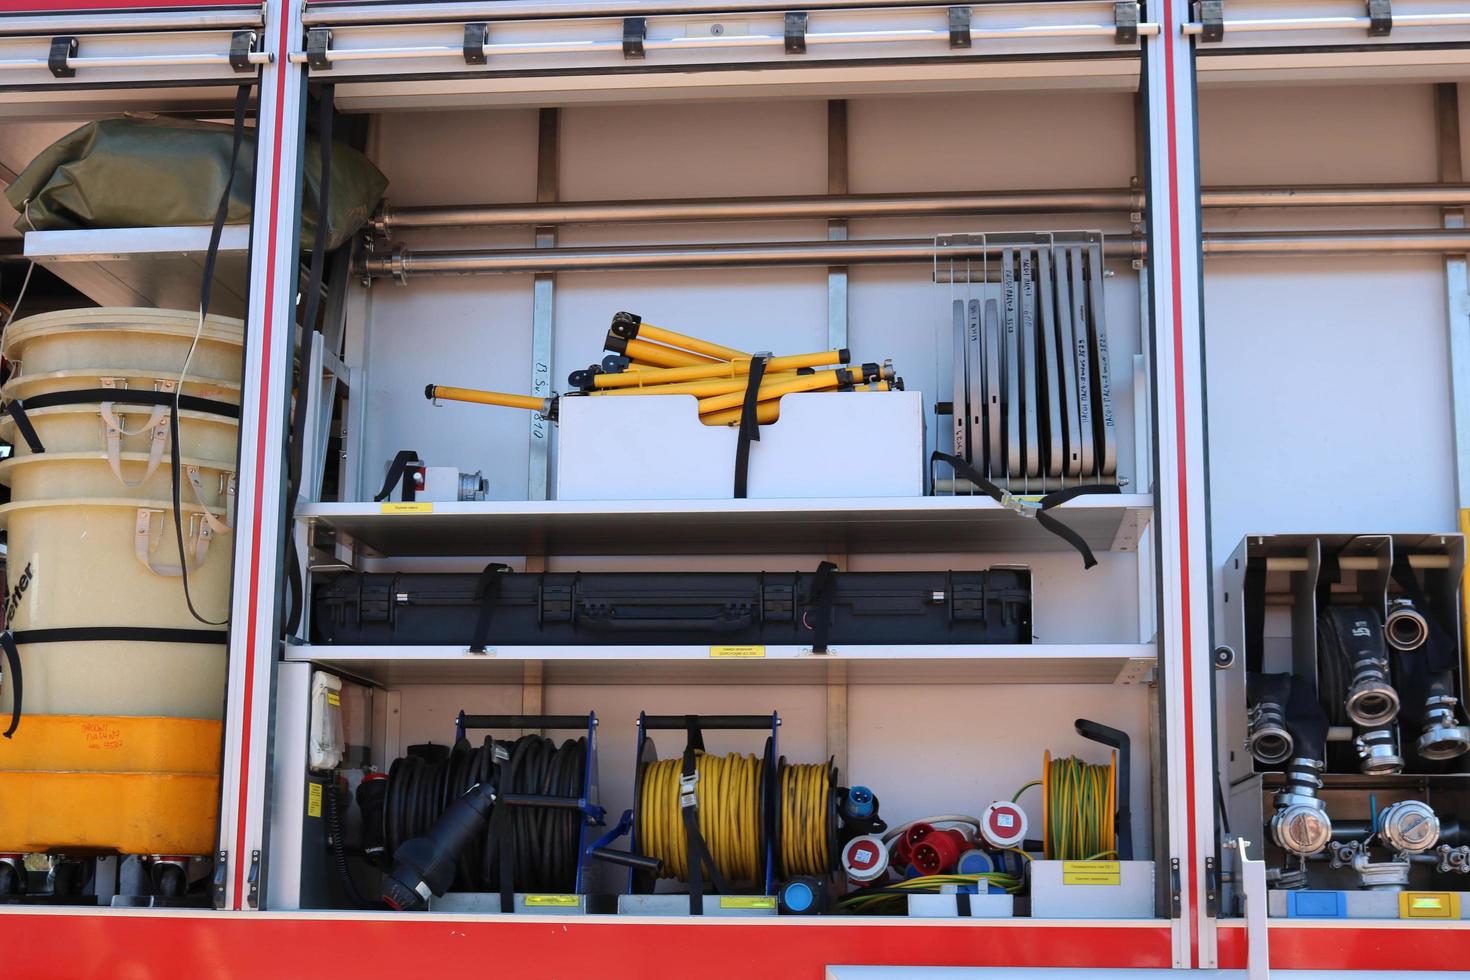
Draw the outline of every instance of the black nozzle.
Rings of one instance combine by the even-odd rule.
[[[484,835],[495,797],[493,788],[486,784],[476,784],[454,801],[425,836],[411,839],[401,844],[394,855],[395,867],[385,880],[382,900],[397,910],[417,910],[426,906],[429,894],[442,896],[455,878],[459,856],[473,840]]]

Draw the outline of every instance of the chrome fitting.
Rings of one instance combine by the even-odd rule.
[[[1251,707],[1248,716],[1248,728],[1246,748],[1255,759],[1265,765],[1277,765],[1290,758],[1294,749],[1294,740],[1286,725],[1283,706],[1268,700]]]
[[[1332,826],[1324,803],[1316,796],[1322,785],[1321,774],[1325,764],[1318,760],[1296,758],[1289,765],[1284,786],[1272,796],[1276,811],[1270,820],[1269,829],[1275,843],[1284,850],[1305,857],[1322,851],[1331,840]]]
[[[1417,754],[1422,758],[1430,760],[1442,760],[1455,758],[1470,751],[1470,727],[1458,724],[1456,711],[1457,699],[1448,695],[1437,695],[1427,699],[1424,725],[1421,734],[1416,743]]]
[[[1368,657],[1355,662],[1353,679],[1346,698],[1346,711],[1350,719],[1360,727],[1373,728],[1388,724],[1396,718],[1400,705],[1398,693],[1389,680],[1386,662],[1376,657]]]
[[[1395,730],[1391,727],[1383,727],[1364,732],[1353,741],[1361,760],[1360,771],[1366,775],[1383,775],[1401,773],[1404,767],[1404,761],[1399,751]]]
[[[1438,843],[1441,830],[1440,821],[1433,809],[1423,802],[1414,800],[1396,802],[1380,813],[1377,831],[1386,845],[1401,855],[1419,854],[1428,851]]]
[[[1386,862],[1372,862],[1366,850],[1359,853],[1353,860],[1353,867],[1359,876],[1361,887],[1366,890],[1395,892],[1403,890],[1409,882],[1410,864],[1407,858],[1400,856]]]
[[[1428,635],[1428,624],[1423,614],[1418,611],[1413,601],[1406,598],[1391,600],[1384,628],[1385,640],[1389,647],[1402,652],[1412,651],[1423,645]]]

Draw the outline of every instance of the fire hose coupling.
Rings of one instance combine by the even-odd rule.
[[[1360,770],[1364,775],[1379,775],[1396,774],[1402,772],[1404,767],[1404,760],[1400,754],[1395,726],[1390,725],[1363,732],[1353,741],[1361,761]]]
[[[1273,841],[1284,850],[1305,857],[1322,851],[1331,840],[1332,826],[1324,803],[1316,795],[1323,785],[1321,775],[1326,765],[1319,759],[1295,758],[1288,767],[1284,786],[1273,795],[1273,803],[1276,808],[1269,825]]]
[[[1429,630],[1427,619],[1416,607],[1415,602],[1408,598],[1400,598],[1390,601],[1384,631],[1385,638],[1388,645],[1397,651],[1406,652],[1415,650],[1422,646],[1428,638]]]
[[[1452,695],[1440,693],[1429,697],[1425,703],[1425,716],[1422,732],[1416,743],[1416,751],[1421,758],[1428,760],[1443,760],[1455,758],[1470,751],[1470,727],[1458,724],[1456,708],[1459,700]]]
[[[1354,722],[1362,727],[1371,728],[1390,723],[1396,718],[1399,710],[1399,697],[1389,678],[1387,661],[1376,656],[1355,657],[1352,665],[1353,675],[1346,702],[1347,713]]]
[[[1248,678],[1248,696],[1252,702],[1248,710],[1248,725],[1246,748],[1255,759],[1265,765],[1278,765],[1290,759],[1295,748],[1295,741],[1287,725],[1285,705],[1288,699],[1291,680],[1290,674],[1280,673],[1267,675],[1253,674]]]
[[[1441,823],[1433,809],[1425,802],[1414,800],[1406,800],[1389,805],[1379,816],[1377,832],[1387,846],[1400,854],[1419,854],[1430,850],[1438,843],[1441,832]]]

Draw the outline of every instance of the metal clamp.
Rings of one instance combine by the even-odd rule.
[[[967,6],[948,7],[949,45],[951,49],[967,49],[972,47],[972,36],[971,32],[972,16],[972,9]]]
[[[78,39],[74,36],[52,37],[48,58],[48,67],[53,76],[59,78],[68,78],[75,77],[76,69],[69,66],[68,59],[77,55],[78,51]]]
[[[399,245],[394,248],[389,257],[388,264],[391,276],[395,283],[399,285],[406,285],[408,276],[407,269],[407,250],[405,245]]]
[[[328,53],[333,37],[332,31],[327,28],[312,28],[308,30],[306,49],[308,67],[314,71],[324,71],[331,70],[332,66]]]
[[[485,49],[488,39],[488,24],[483,22],[465,23],[463,33],[463,57],[466,64],[473,65],[487,65],[487,57]]]
[[[681,809],[687,809],[697,806],[696,788],[699,780],[699,775],[697,771],[686,775],[681,774],[679,782],[679,801]]]
[[[1393,23],[1392,7],[1391,0],[1367,0],[1366,7],[1370,22],[1368,29],[1368,37],[1386,37],[1391,34]]]
[[[806,37],[808,26],[808,14],[804,12],[786,12],[784,16],[784,35],[785,53],[789,55],[805,54],[807,50],[807,42]]]
[[[1115,44],[1122,45],[1134,45],[1138,44],[1139,8],[1137,0],[1115,0],[1114,6],[1115,26]]]
[[[255,31],[241,30],[232,33],[229,54],[229,63],[232,70],[238,73],[249,73],[255,70],[249,59],[249,55],[254,51],[258,41],[258,36]]]
[[[629,17],[623,20],[622,50],[625,58],[630,59],[641,59],[645,57],[645,43],[647,36],[647,25],[646,18],[640,17]]]
[[[1038,501],[1028,499],[1023,496],[1013,494],[1007,490],[1002,489],[1000,503],[1003,508],[1009,509],[1023,517],[1035,517],[1040,510],[1040,505]]]
[[[1199,0],[1199,15],[1202,26],[1200,37],[1201,42],[1208,43],[1217,43],[1224,40],[1224,19],[1223,0]]]

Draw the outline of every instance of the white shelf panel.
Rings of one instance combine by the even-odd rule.
[[[529,677],[551,684],[819,684],[834,680],[854,684],[932,683],[1045,684],[1142,684],[1157,655],[1152,644],[1055,645],[839,646],[824,654],[813,654],[808,646],[767,646],[762,657],[736,658],[714,657],[706,646],[526,646],[491,648],[484,654],[471,654],[465,647],[292,645],[287,647],[286,660],[311,662],[389,686],[419,683],[520,683]]]
[[[1006,509],[987,497],[945,497],[755,500],[585,501],[434,503],[427,512],[388,513],[382,505],[367,503],[312,503],[299,506],[298,518],[329,527],[384,557],[419,556],[661,554],[825,553],[1007,552],[1064,551],[1071,547],[1033,521]],[[1049,512],[1077,531],[1094,550],[1133,550],[1151,515],[1152,499],[1148,494],[1083,496]]]
[[[211,231],[207,226],[135,228],[27,232],[23,253],[100,305],[197,310],[204,263]],[[243,318],[248,302],[246,286],[250,229],[245,225],[227,225],[222,233],[216,265],[210,313]]]

